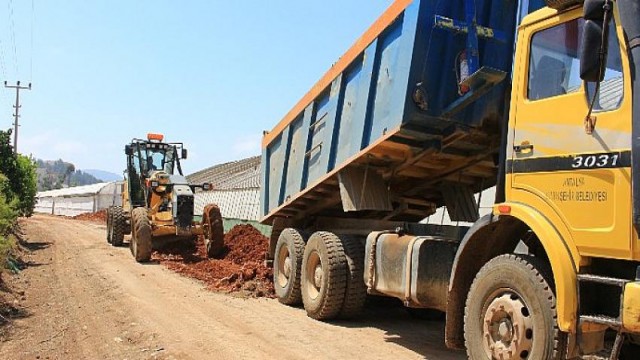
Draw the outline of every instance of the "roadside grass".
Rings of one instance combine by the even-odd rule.
[[[15,229],[17,217],[18,215],[15,209],[12,205],[7,203],[2,195],[0,195],[0,281],[2,281],[2,273],[13,263],[11,260],[13,252],[16,247],[16,240],[13,234]]]

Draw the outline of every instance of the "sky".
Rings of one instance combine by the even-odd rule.
[[[21,91],[20,125],[18,143],[18,152],[46,160],[62,159],[74,163],[77,169],[99,169],[121,174],[125,166],[124,145],[134,138],[144,138],[148,132],[164,133],[166,141],[184,142],[190,157],[182,163],[186,174],[217,164],[260,154],[262,133],[274,126],[393,1],[389,0],[315,0],[311,1],[279,0],[228,1],[216,0],[187,1],[61,0],[1,0],[0,5],[0,76],[10,84],[20,80],[22,85],[32,82],[32,91]],[[0,88],[0,130],[12,127],[15,90]]]

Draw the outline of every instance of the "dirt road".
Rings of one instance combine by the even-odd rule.
[[[287,359],[353,359],[366,357],[372,359],[465,359],[464,353],[447,351],[443,344],[443,324],[411,319],[402,308],[368,307],[365,315],[359,321],[324,323],[308,319],[303,309],[286,307],[271,299],[243,299],[206,291],[200,283],[180,276],[157,264],[140,265],[134,262],[127,248],[113,248],[105,242],[105,226],[94,223],[39,215],[22,222],[30,252],[26,259],[31,264],[13,280],[15,303],[26,310],[24,316],[16,320],[9,330],[9,339],[0,343],[0,359]]]

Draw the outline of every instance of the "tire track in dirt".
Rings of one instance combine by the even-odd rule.
[[[46,308],[34,308],[31,316],[20,320],[20,326],[31,330],[40,327],[33,338],[16,338],[0,345],[0,358],[34,358],[35,353],[53,358],[160,359],[233,359],[248,358],[277,359],[360,358],[364,356],[371,359],[395,358],[410,359],[465,359],[464,353],[447,351],[443,344],[443,324],[411,320],[402,308],[370,307],[359,321],[326,323],[310,320],[302,309],[286,307],[271,299],[243,299],[207,291],[201,283],[178,275],[157,264],[141,265],[134,262],[127,248],[113,248],[105,242],[105,226],[94,223],[39,215],[24,222],[29,241],[51,242],[51,264],[42,266],[45,271],[33,272],[28,268],[21,277],[42,277],[48,272],[54,274],[42,281],[50,284],[52,293],[62,305],[52,310],[62,315],[58,320]],[[64,335],[50,341],[47,348],[37,347],[31,352],[16,352],[53,335],[61,329],[65,329]],[[38,301],[35,290],[32,301]],[[19,353],[20,357],[6,356]]]

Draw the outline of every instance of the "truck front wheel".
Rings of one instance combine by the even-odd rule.
[[[303,257],[301,287],[303,304],[308,316],[318,320],[325,320],[332,319],[339,315],[344,303],[347,275],[347,263],[343,247],[339,238],[335,234],[321,231],[313,234],[306,245]]]
[[[483,266],[477,275],[468,294],[465,311],[464,326],[465,340],[468,357],[474,359],[559,359],[564,355],[566,343],[566,335],[557,328],[556,300],[551,284],[550,272],[545,264],[538,259],[530,256],[510,254],[496,257]]]

